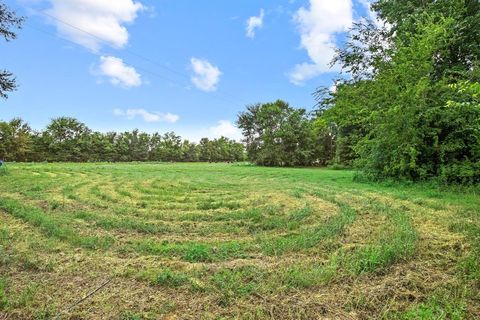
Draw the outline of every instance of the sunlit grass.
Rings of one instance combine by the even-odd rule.
[[[375,184],[353,182],[353,172],[340,170],[264,168],[234,164],[23,164],[11,165],[9,174],[0,178],[0,214],[5,218],[0,227],[0,272],[0,311],[21,318],[57,314],[66,302],[78,299],[78,294],[61,285],[65,282],[85,286],[82,295],[100,279],[114,277],[117,289],[92,298],[111,317],[153,318],[170,313],[187,318],[222,316],[229,318],[262,318],[281,317],[309,319],[328,314],[332,317],[356,313],[359,318],[428,319],[467,318],[479,309],[478,284],[480,280],[479,199],[472,190],[459,193],[430,186],[393,183]],[[117,294],[129,296],[132,302],[113,309],[107,297]],[[87,307],[77,306],[77,317],[95,317]],[[176,301],[167,301],[162,297],[166,290]],[[381,289],[398,283],[397,291]]]

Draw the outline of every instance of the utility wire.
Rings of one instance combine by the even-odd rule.
[[[111,48],[118,50],[118,48],[114,46],[108,41],[97,36],[92,33],[72,24],[54,16],[46,12],[42,11],[35,10],[35,11],[63,24],[79,31],[88,35]],[[121,49],[130,54],[146,61],[150,63],[158,66],[182,77],[189,79],[190,77],[187,75],[155,61],[151,59],[133,51],[127,48]]]
[[[115,50],[119,49],[109,42],[81,28],[54,16],[46,12],[34,9],[31,9],[35,12],[43,15],[69,27],[79,31],[97,40],[103,44]],[[185,79],[190,80],[190,76],[186,74],[164,65],[154,60],[127,48],[122,50],[133,56],[148,62],[149,63],[157,66]],[[124,61],[125,65],[127,65],[143,72],[181,86],[186,87],[191,86],[190,82],[178,82],[178,81],[147,69]],[[213,95],[221,99],[230,103],[234,103],[238,107],[244,107],[240,104],[249,104],[244,100],[227,93],[214,92]],[[25,25],[32,29],[65,41],[80,47],[84,47],[83,46],[67,38],[44,30],[27,23]],[[98,52],[91,52],[98,56],[104,55]]]

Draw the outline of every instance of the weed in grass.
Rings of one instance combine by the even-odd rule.
[[[291,194],[292,196],[299,199],[303,198],[304,191],[302,190],[296,189],[291,192]]]
[[[51,210],[55,210],[61,207],[63,205],[60,202],[56,201],[52,201],[50,204],[50,208]]]
[[[291,267],[282,272],[280,277],[282,284],[288,288],[308,288],[317,286],[331,281],[335,276],[338,270],[338,262],[335,255],[332,255],[331,259],[324,265],[303,265],[299,264]]]
[[[258,273],[254,267],[247,267],[249,266],[235,269],[222,269],[216,272],[211,278],[210,282],[213,287],[219,294],[218,301],[219,305],[226,307],[235,299],[247,296],[252,294],[258,285],[259,282],[258,277]]]
[[[442,298],[432,297],[426,302],[415,306],[404,312],[392,312],[386,315],[386,319],[397,320],[447,320],[461,320],[466,319],[466,307],[463,302],[446,300]]]
[[[28,307],[31,303],[37,291],[37,286],[31,283],[19,293],[15,295],[11,294],[11,290],[8,289],[13,285],[11,281],[4,277],[0,277],[0,311],[6,311],[17,308],[23,308]]]
[[[212,251],[210,247],[206,245],[198,243],[194,243],[194,244],[189,245],[183,253],[182,257],[185,261],[192,262],[213,262]]]
[[[10,301],[11,308],[25,308],[29,306],[32,302],[38,289],[38,287],[36,284],[30,283],[20,294]]]
[[[180,272],[176,272],[169,268],[164,268],[158,271],[147,273],[145,272],[140,274],[139,277],[141,279],[146,279],[153,285],[158,285],[167,287],[176,288],[186,285],[190,283],[190,279],[187,274]]]
[[[6,310],[6,309],[8,305],[8,298],[6,290],[7,286],[7,282],[6,278],[0,276],[0,311]]]
[[[56,315],[57,314],[55,306],[54,306],[50,304],[39,309],[34,311],[33,315],[33,319],[36,320],[53,320]]]
[[[143,320],[144,318],[142,315],[131,311],[123,311],[120,316],[120,320]]]

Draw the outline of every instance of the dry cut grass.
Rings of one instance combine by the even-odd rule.
[[[294,169],[264,168],[235,164],[19,164],[10,166],[9,175],[0,176],[0,319],[381,319],[480,319],[480,201],[473,191],[460,193],[422,185],[378,185],[353,182],[353,172],[316,169]]]

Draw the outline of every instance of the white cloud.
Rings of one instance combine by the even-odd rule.
[[[336,93],[337,91],[337,85],[335,82],[334,85],[333,83],[331,87],[330,85],[329,91],[332,93]]]
[[[192,83],[199,89],[207,92],[216,91],[218,83],[222,74],[218,67],[215,66],[206,60],[202,59],[195,58],[191,58],[191,66],[195,74],[191,78]]]
[[[146,9],[141,3],[130,0],[51,0],[52,7],[45,12],[57,19],[51,19],[55,24],[59,33],[78,44],[83,46],[95,52],[99,50],[103,42],[118,48],[122,48],[127,44],[129,36],[128,31],[125,24],[134,22],[139,11]]]
[[[384,23],[380,20],[376,12],[373,11],[371,7],[372,5],[375,1],[373,0],[358,0],[358,1],[364,8],[366,12],[367,16],[367,18],[373,22],[377,27],[379,27],[383,26]]]
[[[209,130],[210,135],[215,138],[218,138],[223,136],[232,139],[239,141],[242,139],[242,135],[240,130],[231,123],[230,121],[226,120],[220,120],[217,126],[210,127]]]
[[[110,83],[114,85],[119,86],[126,88],[140,86],[142,83],[141,75],[136,71],[134,67],[126,65],[121,58],[110,56],[100,56],[100,65],[91,71],[95,75],[108,77]]]
[[[324,72],[335,71],[331,69],[329,65],[335,54],[335,34],[345,32],[353,25],[352,0],[310,0],[310,7],[307,9],[302,7],[295,13],[294,18],[299,30],[301,37],[301,47],[306,50],[311,62],[296,65],[290,74],[290,81],[297,85],[301,85],[306,81],[319,75]]]
[[[255,36],[255,31],[257,28],[261,28],[263,25],[264,14],[264,10],[262,9],[261,8],[259,16],[253,16],[248,19],[246,23],[246,36],[250,38],[254,38]]]
[[[161,122],[174,123],[179,120],[179,116],[171,113],[165,113],[167,114],[156,112],[149,112],[144,109],[129,109],[125,110],[119,109],[114,109],[113,112],[114,116],[124,117],[129,120],[131,120],[138,116],[142,117],[145,122]]]

